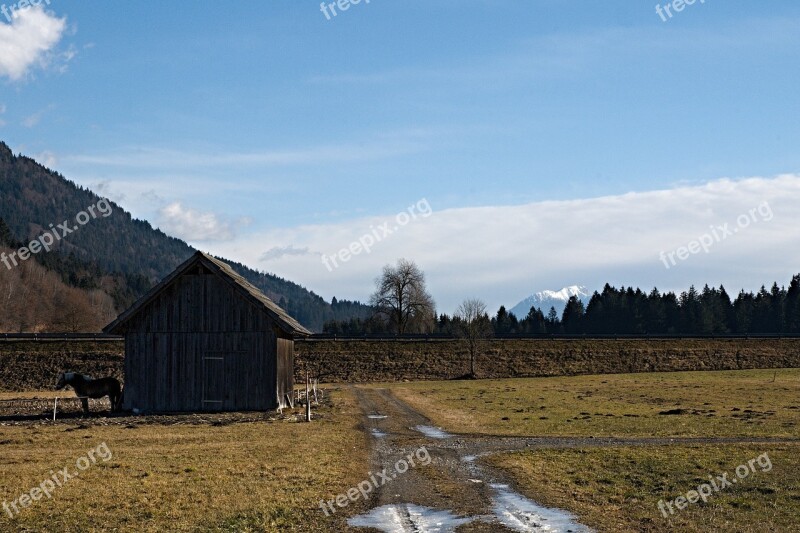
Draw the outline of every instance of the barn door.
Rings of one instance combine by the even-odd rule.
[[[224,357],[218,356],[205,356],[203,362],[203,406],[204,410],[222,410],[225,397],[225,361]]]

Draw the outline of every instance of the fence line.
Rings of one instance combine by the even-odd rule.
[[[589,334],[503,334],[494,336],[487,340],[629,340],[690,340],[694,339],[743,340],[776,339],[800,339],[800,334],[726,334],[722,335],[708,334]],[[346,335],[318,333],[304,338],[297,338],[296,342],[351,341],[400,342],[439,342],[459,340],[457,336],[436,334],[427,335],[423,334],[389,335],[384,334]],[[89,333],[0,333],[0,342],[16,342],[23,341],[46,342],[64,341],[71,342],[89,341],[104,342],[120,342],[124,340],[123,336]]]
[[[0,333],[0,341],[10,342],[23,341],[33,341],[37,342],[56,341],[92,341],[111,342],[124,340],[124,337],[97,333]]]
[[[638,334],[506,334],[492,336],[488,340],[632,340],[687,340],[698,339],[739,340],[780,339],[800,339],[800,335],[796,334],[727,334],[723,335],[705,334],[656,334],[652,335]],[[393,336],[381,335],[363,335],[359,336],[330,334],[314,334],[308,337],[296,340],[300,342],[349,341],[400,342],[438,342],[459,340],[459,337],[444,335],[397,335]]]
[[[87,397],[70,396],[66,397],[57,396],[49,398],[22,398],[6,399],[0,400],[0,411],[7,409],[27,409],[34,410],[38,408],[41,409],[48,405],[52,402],[53,408],[53,413],[52,420],[55,421],[57,417],[59,402],[60,404],[81,402],[81,410],[83,399],[89,401],[91,406],[108,403],[105,398],[101,399],[95,399]],[[1,411],[0,416],[4,416]],[[32,416],[29,411],[28,416]]]

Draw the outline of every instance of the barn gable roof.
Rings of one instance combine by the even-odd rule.
[[[131,308],[124,312],[114,321],[103,329],[104,333],[117,334],[122,332],[125,324],[141,311],[175,280],[200,263],[225,281],[254,305],[268,314],[284,332],[290,335],[308,336],[312,334],[261,291],[236,272],[226,263],[208,254],[198,251],[135,303]]]

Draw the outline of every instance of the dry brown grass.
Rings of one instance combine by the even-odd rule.
[[[334,518],[326,518],[318,506],[321,499],[331,497],[358,483],[368,470],[368,439],[359,427],[360,413],[348,391],[333,392],[333,407],[320,411],[324,418],[313,423],[240,423],[222,426],[206,425],[138,425],[134,427],[90,425],[32,425],[4,427],[0,435],[0,500],[11,501],[49,477],[51,471],[69,465],[75,471],[75,461],[93,447],[105,442],[114,454],[110,461],[97,463],[54,493],[52,500],[37,501],[13,520],[4,513],[0,516],[0,531],[102,531],[115,529],[125,531],[287,531],[336,531],[342,529],[345,517],[363,511],[364,504],[354,504]]]
[[[399,396],[450,432],[465,433],[544,436],[599,436],[780,437],[797,438],[800,419],[800,369],[610,375],[476,381],[421,382],[388,385]],[[599,530],[612,532],[700,531],[795,531],[800,520],[800,443],[766,444],[688,445],[538,450],[489,456],[489,463],[506,471],[523,493],[544,505],[562,508],[577,514],[579,521]],[[727,472],[767,451],[774,469],[757,473],[733,487],[716,494],[704,505],[694,505],[665,520],[657,506],[659,499],[671,500],[707,481],[708,475]],[[681,414],[664,415],[659,412],[681,409]]]
[[[538,436],[668,436],[705,437],[752,436],[797,437],[800,420],[800,369],[783,369],[778,371],[767,370],[633,374],[468,381],[422,382],[384,385],[390,387],[402,399],[451,432]],[[679,414],[666,415],[658,413],[677,409]]]
[[[41,391],[11,392],[0,392],[0,401],[4,400],[25,399],[50,399],[58,397],[60,398],[71,397],[75,397],[75,393],[70,390],[66,391],[45,390]]]
[[[756,445],[724,445],[636,447],[592,449],[540,450],[489,457],[489,462],[511,473],[521,491],[544,505],[567,509],[577,515],[580,521],[600,531],[633,533],[666,531],[697,532],[796,532],[800,517],[800,444],[760,444]],[[658,508],[659,500],[671,501],[708,481],[708,476],[728,473],[728,479],[736,478],[735,468],[767,452],[773,468],[765,473],[756,462],[755,472],[732,486],[713,494],[705,504],[700,502],[665,518]]]

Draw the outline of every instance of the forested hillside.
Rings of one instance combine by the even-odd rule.
[[[18,261],[28,267],[21,270],[6,258],[12,268],[0,263],[0,288],[27,284],[25,299],[37,302],[25,314],[24,318],[7,307],[0,311],[0,330],[9,331],[97,331],[109,314],[105,304],[97,318],[77,327],[74,321],[69,327],[49,316],[42,306],[44,301],[52,303],[54,298],[45,287],[53,287],[56,281],[72,291],[69,299],[82,309],[105,294],[113,304],[112,315],[125,309],[152,286],[196,251],[182,240],[168,236],[145,221],[135,219],[118,205],[107,200],[109,214],[94,212],[95,218],[61,238],[59,226],[68,220],[65,229],[74,229],[76,215],[103,200],[90,190],[81,187],[25,156],[15,156],[6,144],[0,142],[0,245],[7,255],[45,234],[55,235],[50,250],[32,254],[28,261]],[[270,274],[258,272],[243,265],[228,261],[234,269],[284,307],[304,325],[314,331],[321,331],[324,322],[365,316],[368,308],[358,303],[338,311],[319,296],[299,285]],[[31,276],[49,279],[45,286],[33,283]]]

